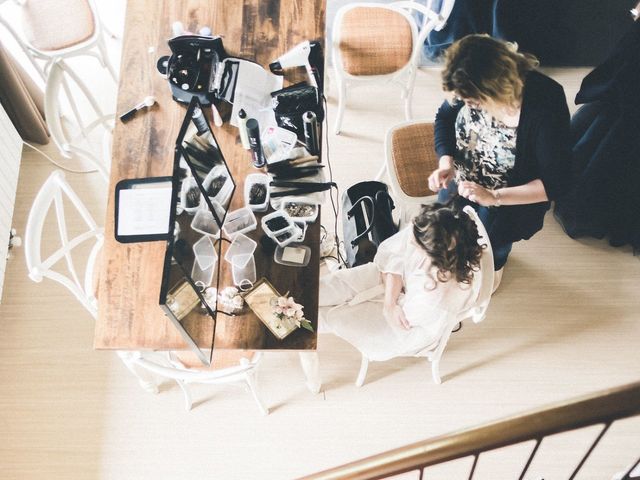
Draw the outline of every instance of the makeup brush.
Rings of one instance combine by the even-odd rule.
[[[135,116],[138,111],[144,108],[148,108],[152,106],[157,102],[154,96],[146,96],[144,100],[128,111],[123,114],[119,117],[122,122],[126,122]]]

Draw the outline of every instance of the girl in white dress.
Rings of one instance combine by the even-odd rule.
[[[371,360],[383,361],[396,356],[414,354],[434,343],[459,312],[472,306],[478,294],[477,283],[473,279],[479,275],[482,248],[478,243],[478,230],[473,219],[453,205],[432,204],[423,207],[411,224],[380,244],[373,262],[357,267],[335,271],[320,279],[320,319],[329,330],[348,341]]]

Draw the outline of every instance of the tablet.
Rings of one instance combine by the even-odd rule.
[[[115,193],[115,237],[118,242],[126,243],[156,241],[169,239],[172,229],[172,197],[174,193],[172,176],[122,180],[117,183]]]

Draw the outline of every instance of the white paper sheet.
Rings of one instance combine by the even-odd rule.
[[[275,75],[255,63],[247,61],[240,61],[234,95],[234,100],[230,123],[233,126],[237,127],[237,114],[240,109],[244,109],[248,118],[253,118],[257,119],[262,130],[269,126],[276,126],[275,117],[271,105],[271,92],[282,89],[283,83],[283,77]]]
[[[169,229],[172,190],[170,182],[164,182],[160,184],[140,186],[134,188],[120,190],[119,197],[117,235],[122,236],[128,236],[162,234],[167,234]]]

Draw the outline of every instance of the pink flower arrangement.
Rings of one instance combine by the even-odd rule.
[[[271,300],[271,305],[273,308],[273,313],[281,322],[285,322],[296,325],[299,328],[304,328],[310,331],[314,331],[310,322],[304,318],[303,305],[296,303],[293,297],[287,297],[286,293],[285,296],[275,297]]]

